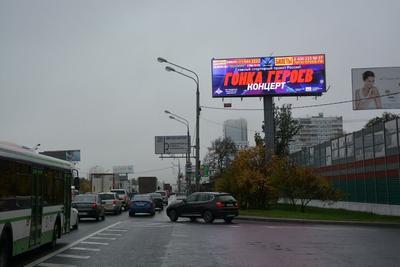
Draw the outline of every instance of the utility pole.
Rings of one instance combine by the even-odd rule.
[[[265,133],[264,131],[265,137],[264,135],[265,151],[265,164],[267,164],[271,161],[274,150],[275,145],[274,140],[275,136],[274,129],[274,112],[273,97],[271,96],[264,96],[263,98],[264,110],[264,127]]]

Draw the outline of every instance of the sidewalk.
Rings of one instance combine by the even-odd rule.
[[[400,228],[400,223],[373,222],[348,221],[343,221],[321,220],[298,219],[276,218],[269,217],[249,216],[243,216],[239,216],[234,219],[237,220],[249,221],[260,222],[274,222],[287,223],[310,224],[318,224],[341,225],[366,226],[381,227],[396,228]]]

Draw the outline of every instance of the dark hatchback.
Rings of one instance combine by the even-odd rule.
[[[100,197],[96,194],[81,194],[83,195],[79,195],[75,196],[74,200],[72,203],[72,207],[78,210],[78,213],[79,219],[84,218],[94,218],[98,221],[101,218],[103,221],[105,218],[105,209]]]
[[[194,221],[198,218],[203,218],[206,223],[210,223],[214,221],[214,219],[223,219],[229,224],[235,217],[239,215],[239,211],[236,199],[231,195],[227,193],[215,192],[196,192],[187,197],[185,200],[180,201],[176,201],[170,204],[167,209],[167,214],[171,221],[177,221],[179,217],[186,217]]]
[[[158,193],[150,193],[148,194],[152,197],[155,204],[155,208],[160,210],[164,210],[162,209],[164,208],[163,201],[164,203],[162,195]]]

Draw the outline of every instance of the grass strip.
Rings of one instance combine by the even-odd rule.
[[[316,207],[307,207],[304,213],[300,211],[300,207],[297,207],[297,212],[290,205],[282,204],[278,204],[278,205],[269,209],[251,209],[247,210],[241,209],[240,211],[240,215],[245,216],[255,216],[264,217],[279,218],[298,219],[321,220],[344,221],[374,222],[400,223],[400,216],[394,216],[378,215],[370,213],[364,212],[352,211],[341,209],[318,208]]]

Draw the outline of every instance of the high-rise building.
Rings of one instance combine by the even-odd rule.
[[[322,112],[318,114],[320,115],[306,118],[297,118],[297,119],[302,127],[298,133],[298,134],[293,137],[293,141],[289,145],[290,154],[291,153],[301,150],[304,147],[310,147],[321,143],[342,135],[343,135],[343,121],[342,117],[324,117]]]
[[[241,118],[242,119],[235,119],[227,120],[224,122],[223,129],[224,138],[231,138],[238,148],[241,148],[248,147],[249,141],[248,143],[247,126],[247,122],[245,119]]]

